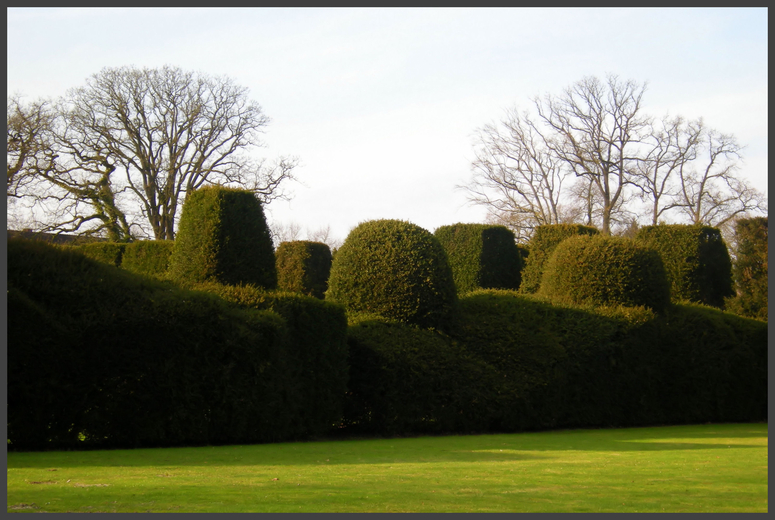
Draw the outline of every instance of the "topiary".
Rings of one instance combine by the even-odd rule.
[[[276,265],[278,280],[278,286],[280,290],[298,293],[323,299],[326,291],[332,262],[332,256],[329,246],[323,243],[306,241],[281,242],[276,252]]]
[[[342,304],[350,312],[371,314],[426,328],[443,328],[450,323],[457,299],[452,273],[444,250],[436,237],[426,230],[412,223],[396,220],[376,220],[362,223],[352,230],[333,261],[326,299]]]
[[[552,301],[582,305],[611,306],[646,306],[660,313],[669,305],[670,299],[669,285],[662,261],[658,253],[629,239],[602,235],[569,237],[557,246],[545,266],[538,295],[547,297]]]
[[[520,292],[525,293],[535,293],[539,290],[545,263],[551,255],[557,245],[568,237],[579,235],[592,235],[600,233],[596,228],[577,224],[553,224],[551,225],[542,225],[537,227],[528,245],[530,253],[526,260],[524,269],[522,270]]]
[[[87,257],[119,268],[122,264],[125,249],[128,244],[115,242],[95,242],[69,246],[65,246],[79,252]]]
[[[671,288],[671,296],[674,301],[688,301],[723,308],[725,298],[733,295],[732,269],[730,255],[718,229],[701,225],[662,225],[642,227],[636,236],[636,240],[642,244],[658,251],[663,261]]]
[[[276,288],[277,278],[273,245],[261,204],[254,194],[248,191],[217,186],[200,188],[189,195],[184,206],[170,262],[170,275],[175,281],[193,283],[211,281],[228,284],[250,284],[269,289]]]
[[[447,253],[458,293],[466,292],[482,288],[518,289],[521,279],[522,261],[520,252],[517,247],[513,232],[504,226],[481,224],[458,224],[439,227],[434,233]]]
[[[741,218],[735,222],[735,240],[736,244],[735,259],[733,263],[733,272],[737,295],[726,300],[725,304],[726,309],[737,314],[767,321],[768,317],[768,217]]]

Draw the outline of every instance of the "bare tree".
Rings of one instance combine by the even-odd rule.
[[[679,172],[680,187],[677,199],[677,204],[683,214],[694,224],[704,224],[716,227],[724,226],[735,218],[755,212],[767,213],[766,197],[743,179],[737,176],[738,162],[741,158],[742,147],[738,144],[734,136],[723,134],[711,129],[706,129],[700,119],[698,150],[696,157]]]
[[[475,176],[468,185],[457,187],[467,191],[469,202],[487,207],[490,220],[505,225],[513,230],[518,239],[528,239],[537,225],[560,223],[561,219],[560,199],[563,183],[571,173],[553,153],[545,137],[526,114],[521,114],[515,109],[510,109],[499,124],[488,124],[477,131],[476,159],[471,166]]]
[[[640,190],[640,198],[649,204],[649,210],[651,225],[656,225],[667,212],[681,206],[676,177],[683,176],[685,168],[696,159],[703,131],[702,121],[687,122],[680,116],[672,118],[666,116],[655,125],[651,124],[651,130],[643,140],[647,151],[643,159],[637,166],[637,175],[639,179],[636,184]]]
[[[98,151],[90,154],[70,132],[66,117],[48,102],[39,101],[23,104],[17,96],[8,101],[8,196],[28,200],[28,209],[40,209],[48,215],[45,221],[34,224],[38,230],[106,236],[113,241],[124,241],[133,238],[125,214],[119,207],[111,176],[116,168],[107,157]]]
[[[7,97],[7,197],[20,197],[25,193],[25,189],[34,179],[33,172],[50,169],[53,162],[49,139],[51,128],[55,117],[49,101],[41,100],[25,103],[19,94]]]
[[[247,89],[235,85],[231,79],[205,75],[166,66],[160,69],[107,68],[89,78],[85,86],[71,90],[64,100],[62,112],[68,133],[58,136],[60,146],[68,148],[71,158],[76,158],[83,171],[86,163],[102,169],[99,174],[105,177],[104,187],[116,195],[124,192],[139,206],[143,219],[156,239],[173,239],[179,209],[187,193],[207,184],[234,185],[250,189],[266,202],[285,195],[279,186],[292,178],[296,158],[281,158],[270,167],[250,154],[262,144],[259,138],[269,121],[258,104],[248,98]]]
[[[559,97],[547,96],[544,100],[536,99],[535,104],[539,115],[556,136],[550,142],[553,153],[579,177],[588,177],[601,196],[602,201],[601,230],[604,234],[611,234],[612,215],[624,196],[626,186],[633,182],[633,169],[641,159],[638,155],[640,140],[650,121],[647,117],[641,114],[641,100],[646,87],[633,81],[622,82],[614,75],[608,77],[605,84],[593,77],[585,78],[570,87]]]

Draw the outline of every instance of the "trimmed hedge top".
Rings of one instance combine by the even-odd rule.
[[[278,289],[291,292],[298,293],[323,299],[327,288],[332,261],[332,256],[329,246],[323,243],[307,241],[292,241],[281,243],[276,252],[276,264],[278,280]]]
[[[734,294],[732,283],[732,268],[729,253],[718,229],[700,225],[683,225],[678,224],[641,227],[636,236],[637,241],[658,251],[663,261],[671,288],[671,296],[674,301],[688,301],[723,308],[725,298]]]
[[[513,232],[504,226],[481,224],[458,224],[439,227],[434,233],[447,253],[458,293],[467,292],[481,288],[518,289],[521,281],[522,258],[516,244]]]
[[[452,274],[445,251],[435,236],[426,230],[414,224],[397,220],[376,220],[362,223],[352,230],[334,258],[331,271],[326,299],[340,303],[350,312],[371,314],[402,322],[429,328],[444,328],[452,318],[452,313],[456,305],[457,297]]]
[[[208,186],[197,190],[190,194],[185,202],[170,263],[170,275],[177,281],[196,282],[213,281],[228,284],[250,284],[269,289],[276,288],[277,276],[272,241],[261,204],[254,194],[248,191],[214,186]]]
[[[602,235],[581,235],[566,239],[557,246],[545,266],[539,294],[555,301],[575,304],[605,306],[645,306],[661,313],[670,303],[669,285],[662,261],[658,253],[629,239]]]
[[[577,224],[554,224],[552,225],[542,225],[537,227],[528,245],[529,255],[522,273],[522,279],[520,291],[524,293],[535,293],[539,290],[545,264],[558,244],[569,237],[577,235],[594,235],[600,233],[596,228]]]

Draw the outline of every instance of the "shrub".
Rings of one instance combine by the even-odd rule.
[[[521,281],[522,260],[513,232],[504,226],[480,224],[456,224],[438,228],[434,233],[446,251],[458,293],[468,292],[476,289],[483,288],[518,289]]]
[[[451,323],[457,298],[452,274],[444,249],[436,238],[428,231],[411,223],[395,220],[378,220],[362,223],[352,230],[333,261],[326,299],[342,304],[350,312],[373,314],[404,323],[413,324],[427,328],[443,328]]]
[[[727,300],[726,305],[727,310],[743,316],[764,320],[768,320],[768,217],[756,217],[748,219],[739,219],[735,225],[735,232],[736,252],[733,264],[733,272],[737,295]]]
[[[733,295],[731,263],[729,253],[718,229],[700,225],[659,225],[643,227],[639,230],[635,240],[657,251],[662,258],[670,285],[672,301],[686,301],[700,303],[717,307],[723,307],[725,297]]]
[[[122,265],[123,257],[127,243],[103,242],[94,242],[71,246],[65,246],[79,252],[87,257],[112,266],[119,267]]]
[[[545,266],[539,294],[553,301],[587,305],[605,306],[616,305],[649,307],[658,312],[663,311],[670,301],[669,287],[664,267],[658,253],[629,239],[602,235],[569,237],[557,246]]]
[[[163,278],[167,273],[169,266],[169,262],[175,242],[167,240],[144,240],[142,241],[137,241],[127,244],[123,255],[121,267],[132,272],[143,275]]]
[[[282,242],[276,252],[276,265],[278,281],[278,290],[298,293],[323,299],[327,288],[332,261],[332,256],[329,246],[323,243],[307,241]]]
[[[530,253],[526,260],[522,275],[520,291],[524,293],[535,293],[539,290],[545,264],[558,244],[569,237],[577,235],[589,235],[598,234],[598,230],[592,227],[575,224],[556,224],[552,225],[542,225],[537,227],[528,245]]]
[[[213,283],[205,283],[192,286],[198,290],[212,293],[244,309],[270,311],[279,315],[285,320],[288,330],[285,375],[293,384],[288,398],[286,412],[293,418],[292,425],[297,435],[321,435],[327,433],[333,424],[338,424],[342,416],[342,402],[347,389],[348,368],[347,331],[347,319],[341,306],[303,295],[263,290],[252,286],[232,286]]]
[[[189,195],[184,206],[170,262],[170,273],[173,280],[192,282],[212,281],[228,284],[251,284],[270,289],[276,288],[277,280],[274,252],[272,242],[261,204],[250,191],[211,186],[199,189]]]
[[[290,399],[299,383],[289,377],[294,367],[289,362],[289,332],[287,322],[275,312],[237,309],[213,295],[183,290],[163,282],[104,265],[73,251],[65,251],[43,243],[8,240],[9,327],[8,332],[9,394],[8,407],[8,436],[14,449],[159,446],[235,442],[264,442],[289,439],[303,432],[294,425],[296,404]]]

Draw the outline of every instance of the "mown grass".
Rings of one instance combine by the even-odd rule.
[[[756,423],[561,431],[513,434],[353,440],[214,447],[66,452],[8,452],[7,473],[8,512],[480,512],[768,512],[768,425]]]

